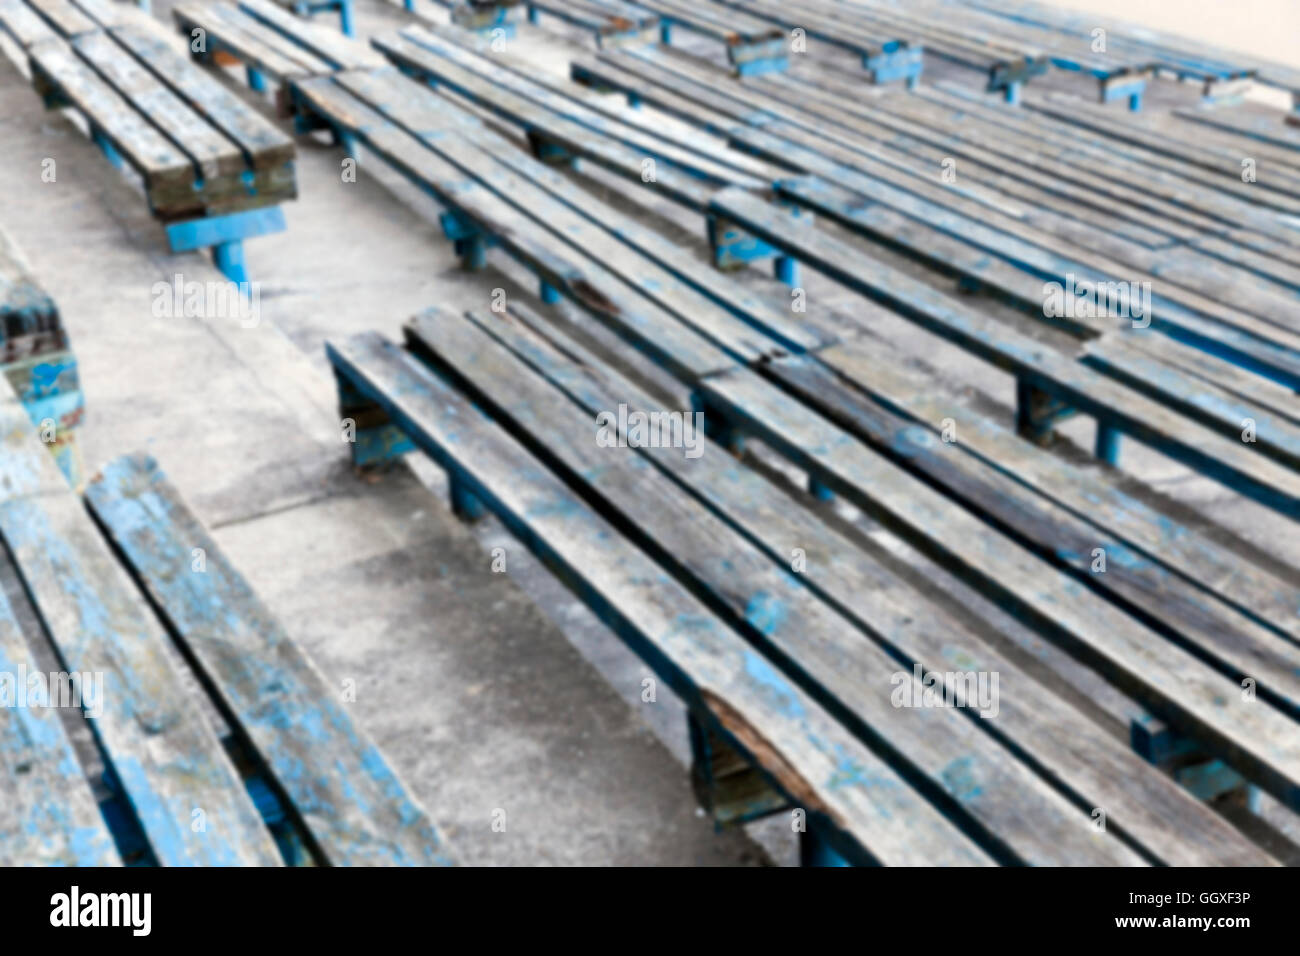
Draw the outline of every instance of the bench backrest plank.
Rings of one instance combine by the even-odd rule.
[[[286,633],[148,455],[130,455],[111,461],[86,488],[86,501],[137,577],[178,642],[183,646],[238,728],[251,740],[329,863],[340,865],[446,865],[449,861],[442,836],[346,708],[339,690],[330,686],[296,642]],[[202,572],[192,567],[194,548],[205,556]]]

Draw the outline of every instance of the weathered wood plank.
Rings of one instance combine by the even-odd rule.
[[[696,257],[663,240],[650,239],[651,231],[573,186],[564,177],[515,148],[470,115],[422,90],[417,100],[412,84],[401,78],[364,73],[344,73],[336,81],[410,132],[420,135],[427,146],[579,251],[600,249],[600,263],[684,323],[743,361],[761,361],[779,348],[801,353],[836,341],[829,331],[815,328],[747,293],[741,284],[720,275]],[[688,285],[672,274],[679,270],[691,272],[694,282]],[[672,271],[660,264],[662,257],[672,260]],[[639,237],[641,242],[629,241],[629,233]]]
[[[832,825],[839,838],[838,849],[853,858],[891,864],[988,864],[993,862],[883,762],[842,728],[826,711],[587,506],[505,432],[402,350],[371,333],[326,346],[332,362],[436,461],[451,470],[643,657],[692,708],[712,716],[732,744],[762,767],[793,803]]]
[[[24,49],[43,41],[57,39],[59,35],[30,7],[22,0],[0,0],[0,26]]]
[[[239,176],[245,168],[244,157],[236,145],[222,135],[157,80],[155,76],[106,33],[99,32],[76,38],[72,44],[82,58],[94,68],[101,78],[127,100],[191,159],[204,182],[224,176]]]
[[[694,330],[676,320],[613,275],[590,256],[557,246],[552,235],[498,196],[439,157],[421,141],[393,125],[327,77],[293,83],[298,94],[316,110],[356,133],[363,142],[422,188],[430,190],[442,204],[499,241],[503,248],[539,275],[551,287],[569,295],[577,303],[671,371],[689,381],[734,363],[734,358]]]
[[[77,498],[66,485],[16,402],[0,405],[0,532],[65,670],[103,674],[103,713],[93,721],[94,732],[125,798],[138,819],[158,862],[164,865],[278,865],[282,858],[214,731],[187,694],[164,649],[167,638]]]
[[[865,447],[861,442],[746,369],[712,377],[701,387],[708,403],[730,416],[731,421],[813,473],[824,486],[841,494],[954,573],[1004,604],[1009,610],[1145,704],[1153,713],[1187,734],[1291,807],[1300,807],[1300,739],[1295,721],[1244,692],[1241,686],[1130,617],[1026,549],[993,530],[959,506]]]
[[[221,3],[181,3],[172,9],[172,15],[182,33],[191,38],[195,29],[204,31],[209,50],[217,49],[228,53],[277,80],[292,76],[319,75],[334,71],[334,67],[280,33],[234,7]]]
[[[343,35],[337,30],[305,20],[266,0],[238,0],[239,9],[277,30],[318,57],[340,69],[362,69],[383,67],[384,59],[364,44]]]
[[[29,50],[34,77],[40,90],[53,90],[87,115],[114,147],[143,176],[147,191],[162,198],[161,211],[170,212],[179,207],[167,205],[167,199],[193,187],[195,172],[189,158],[156,130],[144,117],[79,59],[68,45],[59,39],[36,44]],[[192,199],[178,208],[183,209],[199,208],[200,204]]]
[[[444,839],[372,742],[347,711],[337,690],[330,686],[298,644],[282,628],[165,477],[152,458],[136,454],[111,461],[87,486],[85,500],[133,570],[177,640],[197,663],[234,725],[249,738],[329,862],[338,865],[448,865]],[[205,555],[202,574],[191,567],[196,547]]]
[[[9,699],[0,701],[0,866],[117,866],[122,862],[55,708],[16,702],[14,695],[26,692],[26,679],[40,670],[25,642],[8,601],[0,593],[0,688]]]
[[[256,111],[155,36],[133,29],[118,29],[111,32],[115,39],[129,50],[191,107],[242,149],[249,165],[255,170],[281,170],[294,159],[295,149],[292,139],[280,131]],[[296,196],[296,186],[289,166],[287,180],[268,192],[275,199],[290,199]]]
[[[60,35],[66,38],[72,38],[82,34],[99,31],[100,26],[68,0],[27,0],[28,5],[50,23]]]
[[[906,275],[872,259],[826,233],[812,230],[799,234],[790,229],[781,210],[745,192],[727,190],[714,199],[718,210],[774,245],[979,356],[1066,400],[1070,405],[1288,515],[1300,515],[1300,475],[1256,453],[1241,441],[1231,441],[1016,331]]]

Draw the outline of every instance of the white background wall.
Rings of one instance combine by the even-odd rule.
[[[1117,17],[1163,30],[1167,30],[1300,68],[1300,0],[1044,0],[1053,5]]]

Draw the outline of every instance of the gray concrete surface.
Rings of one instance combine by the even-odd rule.
[[[186,280],[215,281],[219,276],[203,257],[171,254],[138,193],[62,115],[44,113],[27,83],[7,61],[0,60],[0,221],[15,236],[61,307],[81,364],[88,414],[80,439],[90,466],[133,448],[151,449],[262,596],[330,678],[358,682],[357,714],[470,864],[721,864],[794,861],[796,845],[779,817],[741,833],[718,835],[693,807],[683,711],[665,690],[654,705],[639,699],[646,668],[492,520],[468,529],[450,517],[439,473],[416,459],[370,484],[354,476],[338,431],[333,384],[322,350],[324,339],[373,328],[395,337],[409,314],[434,304],[454,309],[484,306],[495,287],[529,299],[533,281],[498,252],[480,275],[460,272],[438,228],[432,203],[381,164],[363,161],[357,183],[342,182],[339,149],[299,138],[299,201],[285,205],[289,231],[246,243],[249,269],[260,285],[261,322],[251,330],[228,318],[160,319],[150,314],[151,286],[181,273]],[[845,325],[885,337],[931,364],[949,384],[978,386],[1010,417],[1014,382],[967,354],[805,270],[809,309],[833,309]],[[1271,514],[1129,441],[1124,467],[1188,507],[1197,520],[1217,521],[1274,554],[1300,563],[1300,542],[1277,539]],[[838,502],[830,515],[858,532],[879,561],[926,569],[916,584],[954,607],[978,614],[987,629],[1032,668],[1057,652],[956,581],[934,572],[902,543]],[[700,220],[650,194],[632,194],[604,174],[583,168],[582,184],[705,254]],[[516,51],[563,74],[568,50],[582,49],[586,37],[547,19],[540,30],[521,24]],[[356,0],[362,35],[411,21],[397,6]],[[556,319],[602,342],[610,337],[574,310],[561,306]],[[871,252],[948,291],[951,285],[875,248]],[[784,299],[789,290],[752,271],[744,280]],[[1082,420],[1066,426],[1065,435],[1087,447],[1092,428]],[[509,574],[491,573],[489,549],[507,548]],[[645,362],[629,358],[636,371],[686,400]],[[57,159],[57,183],[40,183],[40,162]],[[984,300],[973,300],[1019,328],[1025,320]],[[231,73],[230,89],[274,114]],[[496,809],[506,810],[507,832],[492,832]],[[1087,691],[1075,691],[1081,706],[1096,708]],[[170,2],[162,0],[154,16],[169,17]]]

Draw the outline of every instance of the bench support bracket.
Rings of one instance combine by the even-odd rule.
[[[771,787],[761,773],[704,721],[691,712],[688,716],[692,761],[692,784],[699,803],[712,817],[717,829],[744,824],[787,809],[789,804],[785,797]]]
[[[172,251],[179,252],[211,247],[215,265],[231,281],[242,285],[249,281],[244,262],[242,240],[285,230],[286,226],[283,211],[278,205],[219,216],[213,216],[173,223],[165,228]]]

